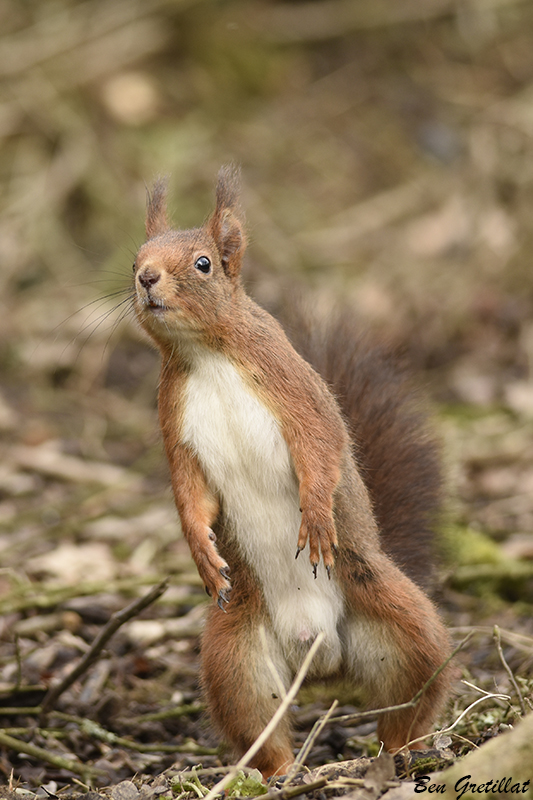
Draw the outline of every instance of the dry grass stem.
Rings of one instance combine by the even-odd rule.
[[[494,627],[494,638],[500,659],[518,698],[522,716],[525,716],[527,712],[522,694],[512,671],[507,662],[503,653],[501,642],[501,633],[499,628],[496,624]]]
[[[510,701],[510,696],[496,693],[486,693],[484,696],[477,699],[461,712],[454,722],[449,726],[438,731],[422,736],[410,741],[405,747],[410,747],[414,744],[432,737],[452,732],[457,725],[468,715],[471,710],[481,703],[488,699],[493,699]]]
[[[266,633],[264,625],[260,625],[259,633],[262,645],[265,662],[269,670],[276,685],[278,695],[283,699],[286,695],[286,690],[278,671],[270,655]]]
[[[289,769],[284,783],[287,784],[302,767],[312,748],[315,741],[329,720],[332,714],[338,705],[336,698],[326,713],[320,719],[316,721],[307,737],[294,762]]]

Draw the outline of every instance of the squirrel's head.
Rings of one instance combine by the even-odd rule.
[[[240,274],[246,242],[239,210],[239,171],[232,167],[223,167],[219,173],[216,191],[216,207],[214,213],[202,227],[183,231],[171,229],[167,219],[166,202],[166,182],[158,180],[148,198],[146,221],[147,240],[137,254],[134,265],[135,281],[135,311],[142,326],[158,343],[169,342],[188,336],[217,335],[217,328],[228,324],[232,301],[240,284]]]

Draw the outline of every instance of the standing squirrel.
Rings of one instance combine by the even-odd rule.
[[[410,701],[449,656],[449,638],[432,604],[420,586],[430,565],[429,546],[439,487],[438,457],[401,379],[391,366],[359,343],[346,320],[339,319],[321,336],[311,323],[297,330],[298,346],[307,360],[297,353],[278,322],[245,293],[240,275],[246,241],[239,209],[239,182],[236,170],[224,167],[219,173],[214,214],[201,228],[173,231],[167,221],[165,184],[158,180],[148,200],[145,241],[135,260],[135,309],[139,322],[161,351],[159,416],[181,527],[207,591],[212,598],[202,642],[201,678],[212,720],[239,755],[246,752],[280,704],[277,687],[267,664],[261,630],[265,631],[269,654],[286,689],[320,630],[326,635],[308,673],[308,680],[349,678],[374,709]],[[379,715],[378,736],[390,752],[429,732],[447,694],[451,674],[448,666],[430,684],[416,707]],[[267,776],[282,773],[293,760],[290,723],[286,718],[251,762]]]

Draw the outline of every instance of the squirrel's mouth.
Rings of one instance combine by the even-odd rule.
[[[161,300],[148,295],[142,301],[143,307],[153,313],[161,313],[168,310],[168,306]]]

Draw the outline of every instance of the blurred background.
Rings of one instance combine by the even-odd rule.
[[[153,579],[159,572],[193,570],[179,541],[155,412],[158,358],[136,327],[130,308],[131,264],[142,240],[146,188],[157,174],[169,174],[171,215],[179,228],[200,224],[213,208],[213,188],[220,165],[233,161],[242,165],[243,199],[250,241],[245,277],[252,295],[273,309],[294,285],[320,303],[348,302],[366,327],[406,354],[434,403],[446,455],[450,499],[445,526],[448,545],[446,609],[455,627],[497,620],[531,634],[533,533],[533,4],[525,0],[219,0],[0,0],[0,525],[0,593],[12,624],[52,606],[38,593],[61,587],[63,598],[99,590]],[[527,675],[533,646],[515,655]],[[12,650],[6,649],[3,680],[12,675]]]

